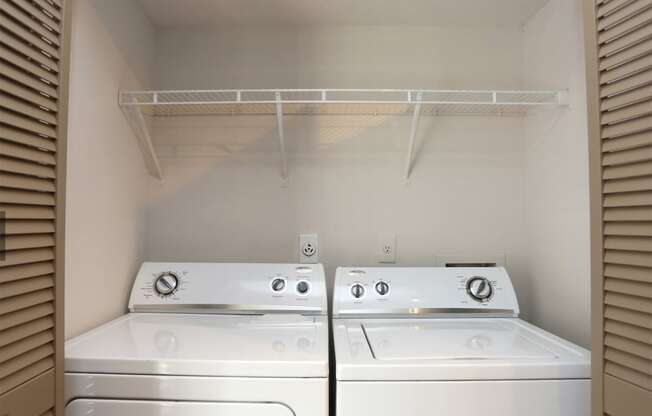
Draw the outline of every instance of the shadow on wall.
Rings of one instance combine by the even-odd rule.
[[[98,17],[103,23],[104,27],[115,47],[116,51],[122,55],[123,60],[127,63],[142,88],[151,88],[151,81],[153,77],[152,68],[155,50],[155,28],[143,11],[134,0],[81,0],[88,2],[95,10]],[[134,39],[138,39],[142,42],[148,42],[144,45],[134,43]],[[143,53],[148,54],[143,57]]]

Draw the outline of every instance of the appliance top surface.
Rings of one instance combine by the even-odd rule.
[[[588,378],[590,369],[589,352],[527,323],[517,318],[403,318],[377,319],[333,319],[338,380],[429,380],[534,379]]]
[[[483,268],[402,267],[340,267],[336,272],[333,300],[333,317],[351,317],[440,316],[444,317],[465,316],[517,317],[519,313],[519,305],[510,278],[505,269],[501,267]]]
[[[133,285],[129,302],[129,310],[133,312],[157,312],[223,314],[266,313],[291,313],[321,315],[327,315],[327,298],[324,271],[321,264],[309,264],[223,263],[147,263],[142,265]]]
[[[322,316],[282,315],[230,315],[151,313],[130,313],[65,343],[65,367],[67,372],[131,374],[223,376],[277,377],[326,377],[328,373],[328,329],[327,318]]]

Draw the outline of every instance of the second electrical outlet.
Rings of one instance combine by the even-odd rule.
[[[299,234],[299,263],[318,263],[319,261],[318,238],[317,234]]]

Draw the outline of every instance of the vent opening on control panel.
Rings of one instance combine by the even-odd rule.
[[[497,267],[497,263],[493,262],[446,262],[445,264],[444,262],[444,267],[478,267]]]

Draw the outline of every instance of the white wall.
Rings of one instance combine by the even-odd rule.
[[[172,118],[157,121],[154,134],[164,171],[164,181],[155,187],[148,216],[147,259],[155,260],[250,261],[297,261],[297,235],[301,232],[317,232],[320,239],[321,258],[331,279],[336,265],[377,265],[377,233],[397,233],[399,265],[432,265],[437,254],[506,254],[524,305],[528,305],[523,200],[524,150],[522,118],[449,117],[424,118],[421,125],[419,151],[409,187],[404,184],[404,170],[410,126],[410,117],[286,117],[286,132],[289,156],[289,184],[284,188],[280,186],[278,150],[274,117]],[[522,75],[521,28],[352,27],[286,28],[254,27],[213,32],[168,32],[157,38],[157,88],[365,87],[370,88],[520,88]]]
[[[70,337],[119,315],[125,311],[128,292],[144,252],[144,219],[147,189],[149,181],[138,146],[117,104],[118,88],[134,88],[151,79],[149,75],[153,37],[153,30],[141,12],[128,1],[78,0],[73,3],[73,19],[68,150],[66,232],[66,291],[65,314],[66,337]]]
[[[524,83],[533,89],[570,89],[570,108],[558,111],[546,112],[528,118],[525,124],[526,134],[526,209],[528,266],[532,300],[530,315],[533,322],[555,333],[586,346],[590,346],[590,282],[588,165],[583,36],[580,0],[551,0],[524,28]]]

